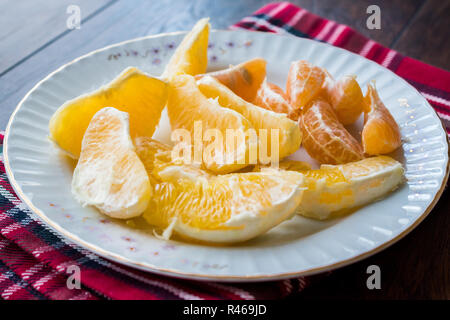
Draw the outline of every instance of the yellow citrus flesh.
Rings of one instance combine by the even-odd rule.
[[[115,79],[107,85],[91,93],[78,97],[63,104],[55,113],[52,117],[49,124],[50,138],[62,149],[75,158],[79,158],[83,136],[94,114],[104,107],[113,107],[117,109],[128,113],[130,121],[130,133],[133,138],[140,136],[152,136],[153,133],[159,121],[161,112],[164,107],[167,100],[167,84],[160,80],[149,76],[135,68],[127,68]]]
[[[247,134],[248,129],[252,127],[251,123],[242,115],[235,111],[221,106],[216,100],[205,97],[198,88],[193,77],[188,75],[183,75],[173,78],[170,87],[167,108],[172,130],[179,129],[186,129],[190,134],[191,140],[189,144],[202,143],[202,137],[198,138],[194,135],[201,131],[194,129],[200,125],[203,138],[203,155],[201,160],[206,168],[216,173],[227,173],[232,172],[249,165],[247,158],[251,147]],[[226,143],[227,130],[232,130],[236,135],[243,139],[235,139],[234,147]],[[222,136],[218,139],[207,137],[208,132]]]
[[[166,67],[162,77],[169,80],[178,75],[184,74],[193,75],[205,73],[207,68],[207,53],[209,33],[210,26],[208,17],[198,21],[191,31],[185,36],[181,43],[177,48]]]
[[[73,175],[72,186],[72,191],[75,196],[82,204],[96,206],[102,213],[115,218],[126,219],[138,216],[147,208],[152,192],[150,182],[145,168],[136,153],[129,132],[128,115],[113,108],[108,107],[100,110],[93,117],[83,137],[81,154]]]
[[[360,206],[365,205],[382,197],[398,187],[404,180],[404,171],[402,165],[392,158],[385,156],[380,156],[340,165],[322,165],[320,169],[314,170],[296,170],[304,175],[305,179],[305,187],[307,188],[304,192],[302,201],[297,210],[298,213],[304,216],[322,220],[332,217],[337,213],[341,213]]]
[[[160,148],[150,140],[145,141],[141,140],[137,145],[137,152],[155,182],[153,186],[153,196],[147,209],[143,215],[147,222],[160,228],[166,230],[170,229],[184,237],[210,242],[226,243],[243,241],[252,238],[265,232],[291,216],[300,202],[303,191],[302,187],[303,177],[299,172],[277,170],[264,172],[238,173],[215,176],[193,166],[166,162],[155,166],[154,161],[166,151]],[[152,152],[147,150],[153,148]]]
[[[302,134],[299,127],[296,122],[288,118],[287,115],[264,109],[248,102],[244,100],[235,94],[228,88],[217,80],[208,76],[206,76],[197,81],[198,86],[200,90],[206,97],[215,99],[216,97],[222,106],[233,110],[241,114],[248,119],[255,129],[259,139],[259,147],[264,149],[266,155],[271,156],[273,151],[278,152],[279,160],[293,153],[299,149],[302,138]],[[278,146],[274,145],[272,151],[271,136],[274,133],[278,135]],[[263,138],[263,134],[267,139]]]

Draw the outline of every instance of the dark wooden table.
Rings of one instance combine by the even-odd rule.
[[[10,115],[20,100],[35,83],[59,66],[81,55],[110,44],[141,36],[163,32],[189,29],[195,21],[204,16],[210,16],[214,28],[226,28],[270,1],[262,0],[233,1],[205,0],[153,0],[149,1],[87,0],[2,0],[0,6],[0,128],[5,128]],[[450,206],[448,189],[428,218],[407,236],[391,247],[366,260],[335,271],[292,299],[348,298],[353,299],[450,299],[450,240],[449,236],[450,218],[449,212]],[[445,69],[450,70],[450,0],[297,0],[292,2],[321,16],[347,24],[375,40],[404,54]],[[381,7],[381,30],[368,30],[366,26],[366,8],[373,3]],[[368,290],[366,286],[366,268],[374,263],[381,268],[381,290]],[[68,6],[74,4],[81,8],[81,29],[67,29],[66,21],[69,16],[66,12]]]

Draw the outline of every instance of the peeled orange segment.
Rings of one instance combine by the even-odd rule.
[[[152,190],[146,170],[136,153],[129,132],[128,114],[113,108],[108,107],[100,110],[93,117],[83,137],[81,154],[73,175],[72,186],[72,194],[84,205],[91,205],[96,207],[105,214],[114,218],[126,219],[138,216],[146,209],[152,194]]]
[[[345,125],[354,123],[359,117],[363,111],[364,107],[364,98],[360,86],[356,80],[356,76],[345,76],[336,82],[329,92],[330,94],[330,101],[340,122]]]
[[[396,122],[381,100],[374,85],[375,84],[369,84],[365,99],[366,105],[368,109],[365,115],[365,122],[362,134],[362,142],[365,154],[373,155],[386,154],[392,152],[401,145],[401,137],[399,128]]]
[[[248,138],[247,133],[248,129],[253,128],[250,122],[241,114],[231,109],[222,107],[217,100],[207,98],[199,90],[193,77],[188,75],[181,75],[172,80],[169,92],[169,97],[167,106],[169,118],[173,131],[177,129],[185,129],[190,133],[191,140],[187,145],[196,143],[200,145],[204,142],[203,154],[200,158],[206,168],[216,173],[228,173],[239,169],[249,165],[247,159],[251,146],[251,142]],[[237,139],[235,139],[234,148],[230,147],[227,148],[227,130],[231,131]],[[218,139],[206,137],[207,132],[214,133],[222,137]],[[196,132],[202,136],[199,137],[195,136]],[[201,130],[195,130],[196,126],[201,128]]]
[[[309,107],[303,110],[301,118],[301,125],[303,132],[303,145],[309,155],[320,163],[325,164],[343,164],[349,162],[360,160],[364,158],[362,149],[360,145],[339,121],[331,106],[326,101],[318,100],[312,103]]]
[[[212,72],[205,74],[215,78],[232,90],[236,94],[245,100],[251,102],[255,97],[258,90],[266,76],[266,61],[261,58],[256,58],[220,71]],[[199,79],[206,75],[198,75],[195,79]]]
[[[324,219],[350,211],[349,209],[356,208],[367,204],[379,199],[388,194],[399,186],[404,180],[404,170],[401,164],[392,158],[385,156],[379,156],[377,157],[367,158],[359,161],[341,165],[322,165],[320,169],[316,170],[301,170],[305,177],[305,185],[307,188],[304,193],[302,201],[297,211],[301,215],[317,219]]]
[[[193,75],[205,73],[207,68],[207,53],[209,33],[209,18],[203,18],[197,22],[193,28],[184,38],[169,61],[162,75],[162,78],[170,80],[175,76],[183,74]]]
[[[278,86],[265,80],[262,84],[258,90],[255,98],[253,101],[254,104],[260,107],[279,113],[289,114],[292,110],[292,109],[288,101],[288,98],[281,88]]]
[[[135,68],[127,68],[115,79],[107,85],[91,93],[80,96],[63,104],[55,113],[52,117],[49,124],[50,138],[62,149],[75,158],[79,158],[83,136],[94,114],[104,107],[113,107],[117,109],[128,113],[130,120],[130,133],[133,138],[140,136],[152,136],[159,121],[161,112],[165,105],[167,100],[167,84],[159,79],[149,76]]]
[[[254,128],[259,139],[259,147],[263,149],[265,155],[271,156],[273,149],[278,155],[277,161],[293,153],[299,149],[302,138],[302,134],[296,122],[289,119],[286,115],[267,110],[254,105],[244,100],[234,93],[227,87],[212,77],[206,76],[196,82],[201,92],[208,98],[217,98],[221,106],[231,109],[241,114],[248,119]],[[272,134],[276,132],[275,138],[278,137],[278,140],[274,140],[279,146],[274,145],[272,151]],[[264,160],[263,163],[268,162]]]
[[[292,62],[288,74],[286,89],[287,95],[294,110],[302,109],[304,107],[320,94],[321,94],[327,75],[326,71],[319,67],[313,65],[307,61],[303,60]]]
[[[170,165],[158,172],[160,182],[154,186],[154,194],[148,208],[143,215],[147,222],[165,230],[163,234],[166,238],[170,237],[171,230],[182,237],[214,243],[229,243],[245,241],[264,233],[295,214],[295,210],[300,203],[303,191],[301,187],[303,178],[301,174],[286,171],[251,173],[240,173],[217,176],[199,175],[201,176],[186,175],[184,166]]]

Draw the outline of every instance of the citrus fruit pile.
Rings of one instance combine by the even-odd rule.
[[[132,67],[126,69],[108,84],[95,91],[66,102],[53,115],[49,124],[49,136],[55,145],[77,161],[72,180],[72,192],[79,203],[96,207],[104,214],[117,219],[131,219],[141,216],[166,240],[172,236],[209,243],[233,243],[247,240],[262,234],[296,214],[317,219],[336,217],[376,200],[394,190],[403,182],[403,165],[386,155],[401,145],[399,128],[380,98],[374,84],[369,84],[365,97],[354,75],[349,75],[336,80],[324,69],[302,60],[292,62],[287,78],[286,91],[269,81],[266,74],[266,60],[255,58],[223,70],[207,73],[207,54],[210,25],[208,19],[201,19],[184,38],[169,61],[161,77],[152,76]],[[169,116],[173,145],[164,144],[152,138],[165,107]],[[309,163],[288,158],[302,146],[321,165],[319,169],[312,169]],[[359,140],[344,127],[357,121],[363,113],[365,123]]]

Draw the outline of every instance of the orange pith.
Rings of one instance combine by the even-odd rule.
[[[290,102],[294,110],[302,109],[304,107],[322,92],[322,89],[327,76],[327,74],[325,70],[310,63],[304,60],[301,60],[292,62],[289,70],[286,87],[286,92]]]
[[[316,100],[303,110],[300,122],[303,132],[303,145],[309,155],[320,163],[325,164],[340,164],[360,160],[364,158],[361,146],[350,134],[339,121],[331,106],[326,102],[322,100]]]
[[[345,76],[336,82],[329,92],[330,103],[333,107],[340,122],[345,125],[354,123],[359,117],[363,111],[364,106],[363,95],[360,86],[356,80],[356,76]]]
[[[255,58],[229,68],[213,72],[211,72],[206,74],[215,78],[232,90],[236,94],[245,100],[250,102],[253,101],[259,88],[266,77],[266,61],[261,58]],[[196,80],[200,79],[203,75],[196,75]]]
[[[370,155],[386,154],[391,152],[398,148],[401,144],[401,137],[399,128],[396,122],[381,100],[374,85],[369,83],[365,98],[365,107],[368,109],[365,112],[365,122],[362,134],[362,141],[364,152]]]
[[[288,97],[280,87],[270,82],[264,81],[259,89],[253,102],[256,105],[269,110],[281,113],[289,114],[292,109],[288,101]]]

